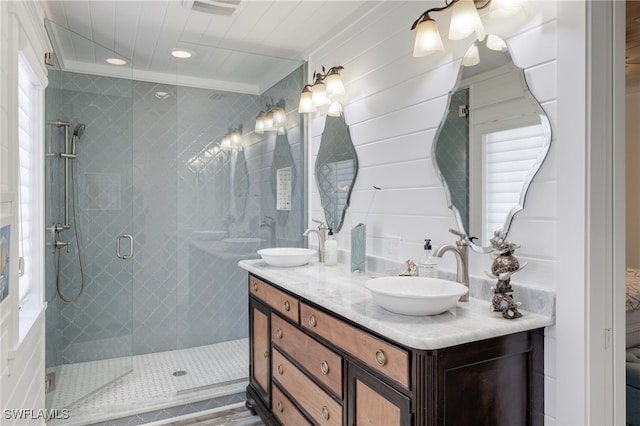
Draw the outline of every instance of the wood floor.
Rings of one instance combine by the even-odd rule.
[[[212,414],[200,416],[174,422],[167,423],[166,426],[223,426],[265,426],[258,415],[254,416],[244,407],[240,407]]]

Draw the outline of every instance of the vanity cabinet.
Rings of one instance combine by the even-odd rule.
[[[543,339],[542,328],[435,350],[414,349],[390,340],[250,273],[249,278],[250,340],[250,381],[247,390],[247,406],[260,416],[266,424],[303,425],[457,425],[500,424],[543,425]]]

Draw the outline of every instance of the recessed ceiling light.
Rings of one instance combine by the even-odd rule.
[[[182,49],[174,49],[171,51],[171,55],[177,58],[181,59],[185,59],[189,58],[193,56],[193,53],[190,51]]]
[[[107,58],[105,61],[110,64],[115,65],[120,65],[118,66],[124,65],[128,62],[127,61],[119,58]]]

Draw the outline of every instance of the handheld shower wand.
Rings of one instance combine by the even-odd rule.
[[[85,124],[80,123],[79,122],[74,129],[72,137],[72,142],[71,155],[76,156],[76,141],[82,136],[84,132],[86,127]]]

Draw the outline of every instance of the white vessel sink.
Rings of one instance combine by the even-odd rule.
[[[428,315],[436,315],[445,312],[453,307],[461,296],[468,292],[468,288],[461,284],[443,279],[420,277],[391,276],[371,279],[366,282],[365,286],[371,293],[375,303],[392,312],[405,315],[421,316]]]
[[[258,250],[257,252],[263,259],[267,263],[272,266],[285,267],[292,267],[306,265],[314,254],[318,253],[314,250],[305,248],[293,248],[282,247],[280,248],[270,248]]]
[[[249,237],[241,237],[237,238],[227,238],[220,241],[220,245],[222,249],[226,251],[235,253],[242,252],[254,252],[259,249],[262,244],[265,241],[259,238]]]

